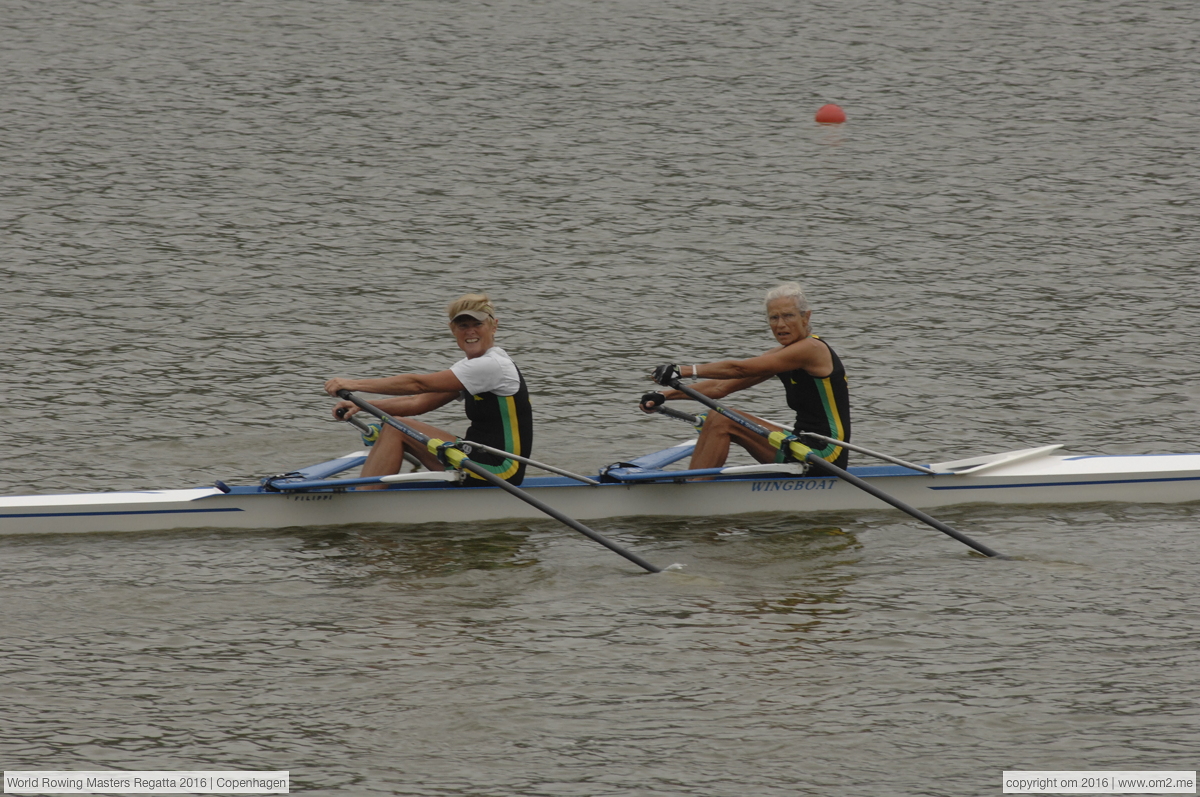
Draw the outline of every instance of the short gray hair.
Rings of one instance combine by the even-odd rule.
[[[770,289],[766,294],[764,300],[764,310],[771,301],[782,298],[792,298],[795,302],[798,312],[803,313],[809,312],[811,308],[800,284],[793,282],[787,282]]]

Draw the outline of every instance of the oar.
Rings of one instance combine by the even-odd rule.
[[[698,416],[676,409],[665,404],[660,404],[653,411],[665,416],[684,421],[694,426],[698,426],[701,420]]]
[[[470,459],[452,443],[428,436],[408,426],[347,390],[338,390],[338,396],[355,404],[360,408],[425,446],[432,453],[445,461],[452,467],[469,471],[527,503],[553,518],[581,533],[648,571],[654,573],[662,572],[662,569],[646,561],[636,554],[623,548],[600,534],[495,475]]]
[[[585,476],[563,469],[543,463],[473,441],[463,440],[462,444],[470,449],[477,449],[526,464],[546,471],[556,473],[587,484],[591,486],[600,486],[600,482]],[[369,426],[353,416],[345,419],[343,410],[338,409],[338,417],[356,426],[361,432],[366,433],[370,430]],[[413,455],[406,451],[404,455],[406,459],[419,466],[419,462]]]
[[[869,449],[865,447],[810,432],[796,432],[797,437],[808,437],[827,443],[832,443],[842,447],[930,475],[937,475],[936,471],[927,467]],[[673,408],[664,404],[658,406],[654,411],[687,422],[694,426],[700,425],[700,418],[695,415]]]
[[[944,523],[909,505],[891,496],[874,486],[819,457],[806,446],[794,440],[788,440],[788,435],[782,432],[770,430],[740,415],[690,387],[682,384],[678,379],[671,379],[669,386],[683,393],[751,431],[764,437],[777,448],[787,445],[792,455],[801,458],[817,469],[838,477],[974,549],[990,557],[1007,558],[987,546],[973,540]]]
[[[585,476],[563,469],[540,462],[480,443],[463,439],[460,444],[469,452],[473,449],[477,449],[526,464],[549,472],[556,473],[587,484],[591,486],[600,486],[600,482]]]

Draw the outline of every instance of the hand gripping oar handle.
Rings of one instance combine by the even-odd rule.
[[[913,517],[954,538],[989,557],[1007,558],[986,546],[973,540],[944,523],[893,497],[844,470],[820,458],[807,447],[793,440],[789,441],[782,433],[772,431],[728,409],[709,397],[673,379],[670,386],[748,429],[766,438],[778,448],[786,441],[793,456],[808,462],[810,466],[831,474],[869,493]]]
[[[662,568],[657,567],[554,508],[537,499],[515,486],[510,484],[471,460],[461,450],[452,447],[444,441],[430,437],[408,426],[347,390],[338,390],[338,396],[355,404],[361,409],[373,415],[382,421],[427,447],[430,452],[443,456],[451,467],[466,470],[497,486],[555,519],[577,531],[652,573],[662,572]]]

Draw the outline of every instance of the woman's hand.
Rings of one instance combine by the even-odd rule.
[[[337,420],[346,420],[359,412],[360,408],[352,402],[348,401],[342,401],[334,406],[332,413]]]
[[[658,407],[665,403],[666,399],[663,393],[657,391],[644,394],[641,399],[639,405],[641,410],[645,413],[653,413],[657,411]]]
[[[355,380],[351,380],[343,378],[334,378],[327,381],[324,386],[325,391],[331,396],[338,397],[338,390],[354,390]]]

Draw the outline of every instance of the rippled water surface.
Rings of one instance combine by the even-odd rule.
[[[847,362],[858,442],[928,461],[1061,441],[1074,453],[1200,451],[1197,35],[1200,9],[1162,0],[995,4],[832,3],[336,2],[9,2],[0,18],[0,392],[0,494],[241,484],[353,449],[358,440],[328,416],[325,378],[442,369],[457,357],[440,308],[458,292],[487,289],[501,307],[501,342],[519,361],[534,393],[539,457],[583,470],[677,442],[687,428],[635,411],[651,365],[750,356],[770,346],[758,300],[779,279],[800,279],[815,305],[814,325]],[[961,507],[939,515],[1015,558],[989,561],[895,514],[608,521],[597,528],[654,561],[687,567],[654,577],[551,522],[39,537],[1,539],[0,761],[5,769],[290,769],[295,792],[427,795],[590,795],[997,794],[1003,769],[1196,769],[1200,680],[1196,635],[1199,506]],[[765,384],[737,403],[779,417],[778,389]],[[812,113],[828,101],[847,109],[846,125],[817,126]],[[430,420],[461,430],[453,407]]]

